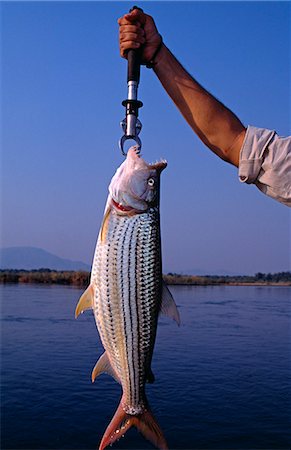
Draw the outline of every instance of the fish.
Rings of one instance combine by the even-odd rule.
[[[122,396],[118,407],[102,438],[99,449],[102,450],[123,436],[130,427],[134,426],[155,446],[160,449],[167,449],[167,442],[150,408],[145,391],[145,383],[154,383],[154,376],[151,369],[151,364],[156,334],[159,313],[167,315],[180,324],[179,312],[172,296],[162,277],[160,222],[160,175],[167,165],[165,159],[149,164],[141,156],[138,145],[129,149],[125,160],[119,167],[111,180],[103,220],[98,237],[92,265],[90,284],[80,299],[75,312],[76,319],[84,310],[92,309],[104,351],[92,371],[92,383],[102,372],[111,375],[122,387]]]

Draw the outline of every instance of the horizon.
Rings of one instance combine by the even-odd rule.
[[[91,264],[111,178],[122,161],[118,141],[122,133],[118,123],[124,118],[124,107],[120,104],[126,96],[126,61],[119,57],[117,19],[133,5],[129,2],[7,2],[2,5],[2,118],[3,126],[1,247],[39,247],[62,258]],[[146,160],[154,160],[162,156],[168,160],[168,166],[161,180],[161,227],[164,272],[186,273],[192,266],[211,273],[219,268],[243,274],[290,272],[290,210],[259,192],[256,187],[240,184],[236,170],[213,155],[195,136],[163,89],[152,71],[142,66],[138,98],[144,103],[139,116],[143,126],[140,136],[143,144],[142,152]],[[290,2],[139,2],[144,11],[153,16],[166,44],[191,74],[208,90],[232,110],[244,123],[276,130],[279,135],[290,135]]]
[[[199,277],[208,276],[213,277],[217,276],[226,277],[253,277],[259,274],[271,275],[275,275],[279,273],[291,273],[291,271],[270,272],[266,273],[259,271],[255,273],[238,273],[232,272],[228,270],[223,270],[211,271],[211,273],[205,273],[200,269],[191,269],[186,272],[167,272],[163,271],[163,275],[191,276],[195,276]],[[55,257],[65,262],[66,261],[73,263],[80,263],[88,266],[88,272],[92,271],[91,270],[91,265],[83,261],[78,260],[74,260],[62,258],[58,255],[50,252],[43,248],[38,247],[20,246],[16,246],[12,247],[0,247],[0,253],[4,250],[35,250],[47,253],[47,255]],[[80,271],[84,271],[86,269],[56,269],[44,266],[40,266],[37,268],[26,268],[24,267],[20,269],[18,268],[2,267],[3,264],[0,257],[0,272],[7,271],[40,271],[46,270],[53,271],[72,271],[76,272]]]

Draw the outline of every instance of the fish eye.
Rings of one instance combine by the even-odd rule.
[[[149,178],[147,182],[150,187],[153,187],[155,184],[155,180],[153,178]]]

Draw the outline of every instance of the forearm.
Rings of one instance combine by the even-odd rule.
[[[166,46],[163,46],[155,60],[154,70],[163,86],[178,108],[193,130],[208,147],[221,158],[228,162],[238,166],[239,162],[239,155],[245,134],[245,128],[238,118],[226,107],[209,93],[194,79],[190,75],[182,66]]]

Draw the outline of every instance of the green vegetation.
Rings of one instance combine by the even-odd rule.
[[[185,285],[247,285],[251,284],[260,285],[284,285],[291,286],[291,272],[281,272],[272,274],[257,273],[255,276],[211,276],[207,275],[203,276],[187,275],[183,275],[170,273],[164,276],[166,283],[170,285],[180,284]],[[47,269],[41,269],[37,270],[0,270],[0,283],[26,283],[55,284],[81,286],[88,286],[90,279],[90,273],[83,271],[58,271]]]
[[[183,275],[170,273],[164,276],[166,283],[170,285],[180,284],[185,285],[246,285],[250,284],[263,285],[291,285],[291,272],[281,272],[272,274],[270,273],[266,274],[262,273],[258,273],[253,276],[223,276],[207,275],[203,276],[187,275]]]
[[[79,286],[85,286],[89,285],[90,279],[90,273],[83,271],[58,271],[47,269],[41,269],[37,270],[0,270],[0,283],[27,283],[50,284],[72,285]]]

